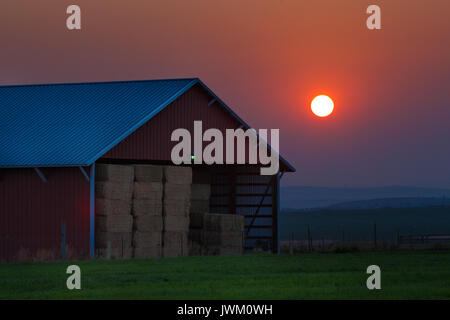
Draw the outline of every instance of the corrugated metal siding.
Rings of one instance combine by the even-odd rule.
[[[194,120],[201,120],[203,125],[203,131],[213,127],[221,130],[225,135],[225,129],[231,129],[239,127],[240,123],[229,113],[217,103],[210,106],[207,104],[213,99],[201,86],[197,84],[163,110],[153,118],[107,153],[101,158],[110,159],[155,160],[170,161],[171,148],[178,142],[171,142],[171,135],[173,131],[178,128],[184,128],[190,131],[193,139]]]
[[[33,169],[0,169],[0,261],[10,261],[40,259],[60,259],[62,250],[61,244],[62,222],[66,221],[66,230],[67,258],[86,258],[89,254],[89,183],[78,168],[41,168],[48,181],[44,183]]]

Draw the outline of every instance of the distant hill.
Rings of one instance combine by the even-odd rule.
[[[345,188],[323,187],[293,186],[281,188],[281,207],[284,209],[301,209],[324,208],[335,205],[341,207],[346,206],[350,208],[370,208],[423,206],[436,205],[442,205],[443,201],[447,204],[449,200],[443,197],[450,198],[450,189],[429,188],[400,186],[394,186],[367,188]]]
[[[416,207],[414,208],[425,207],[450,206],[450,198],[441,197],[441,198],[432,197],[424,198],[418,198],[407,197],[403,198],[393,198],[375,199],[345,202],[340,203],[331,205],[324,209],[339,210],[345,210],[370,209],[393,208],[407,208]]]

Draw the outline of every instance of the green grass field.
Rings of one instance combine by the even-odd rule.
[[[7,299],[450,299],[450,251],[415,252],[375,252],[334,254],[262,255],[189,257],[155,260],[116,260],[12,264],[0,264],[0,299]],[[66,267],[71,264],[80,265],[82,272],[82,290],[71,290],[66,289]],[[369,291],[365,285],[367,277],[366,268],[372,264],[379,265],[382,272],[381,283],[382,289]]]

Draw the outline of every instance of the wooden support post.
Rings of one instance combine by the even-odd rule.
[[[89,222],[90,220],[89,229],[89,244],[90,258],[92,261],[95,257],[95,163],[91,165],[90,172],[90,177],[89,181],[90,189],[90,195],[89,216]]]
[[[229,213],[232,214],[236,214],[236,172],[234,167],[232,167],[230,172],[229,173]]]
[[[275,178],[271,178],[272,190],[272,240],[273,248],[272,253],[280,253],[280,240],[279,242],[280,236],[279,224],[280,202],[280,182],[281,176],[279,171]]]

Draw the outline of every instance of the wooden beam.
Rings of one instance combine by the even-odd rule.
[[[89,175],[87,173],[81,165],[79,168],[82,173],[88,182],[90,181]]]
[[[236,204],[235,207],[240,208],[260,208],[258,207],[265,208],[272,207],[272,205],[270,204]],[[229,206],[229,204],[218,205],[220,204],[214,205],[214,204],[210,206],[212,207],[223,208],[228,208]]]
[[[272,194],[254,193],[243,193],[241,194],[237,194],[234,196],[239,197],[255,197],[268,196],[272,196]],[[221,193],[219,194],[211,194],[210,197],[225,197],[229,195],[230,194],[225,193]]]
[[[246,239],[253,240],[271,240],[272,238],[272,236],[246,236]]]
[[[215,98],[213,99],[208,103],[208,107],[215,103],[217,101]]]
[[[43,182],[46,183],[48,181],[44,174],[43,173],[39,168],[35,167],[34,169],[35,171]]]
[[[259,214],[258,217],[261,218],[271,218],[274,216],[271,214]],[[252,218],[253,216],[253,214],[245,215],[246,214],[242,215],[246,218]]]

